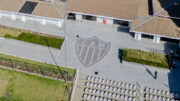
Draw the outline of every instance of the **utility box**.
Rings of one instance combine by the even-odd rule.
[[[107,23],[106,19],[103,18],[103,24],[106,24]]]

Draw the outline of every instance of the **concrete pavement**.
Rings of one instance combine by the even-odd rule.
[[[34,21],[28,21],[28,20],[25,22],[20,21],[19,19],[15,20],[11,20],[10,18],[5,17],[1,17],[0,20],[0,25],[9,26],[22,29],[29,30],[37,32],[45,33],[50,34],[61,36],[63,37],[64,35],[62,28],[59,28],[55,25],[47,23],[48,24],[44,25],[40,24],[40,22]]]
[[[0,53],[8,54],[11,55],[15,56],[29,59],[37,61],[46,63],[51,64],[55,64],[54,58],[59,64],[59,58],[57,57],[60,51],[60,50],[53,48],[51,48],[44,46],[33,44],[21,41],[14,40],[10,39],[0,38]]]
[[[135,40],[132,35],[118,26],[112,25],[107,25],[99,24],[94,22],[82,21],[71,21],[67,20],[66,23],[66,34],[64,34],[62,30],[54,28],[54,30],[47,26],[40,25],[38,30],[35,25],[30,26],[27,22],[27,25],[22,23],[16,25],[14,21],[14,26],[23,28],[32,29],[38,31],[45,31],[62,36],[66,36],[66,43],[63,44],[61,51],[56,49],[32,44],[9,39],[0,39],[0,52],[3,53],[17,56],[35,60],[48,63],[55,64],[54,60],[59,64],[57,65],[66,66],[72,68],[79,68],[81,72],[87,75],[94,75],[94,71],[98,71],[100,76],[107,78],[134,83],[137,82],[142,86],[146,86],[154,88],[164,89],[167,90],[171,90],[170,83],[172,79],[171,79],[169,75],[169,71],[159,69],[148,66],[126,63],[121,64],[118,58],[118,48],[129,48],[140,49],[146,51],[160,52],[161,53],[174,49],[178,48],[177,44],[161,42],[160,44],[155,44],[152,40],[144,39],[140,41]],[[88,67],[85,67],[78,58],[76,51],[76,43],[77,39],[76,35],[85,38],[89,38],[94,36],[98,37],[101,41],[111,42],[111,46],[107,55],[95,64]],[[158,72],[158,78],[156,81],[147,71],[147,69],[153,73],[156,69]],[[2,21],[3,18],[0,19],[0,25],[2,22],[4,26],[7,22],[11,27],[11,21],[6,20]],[[177,85],[180,84],[180,82],[177,82]],[[176,89],[176,90],[180,91],[180,89]],[[28,22],[31,24],[32,22]]]

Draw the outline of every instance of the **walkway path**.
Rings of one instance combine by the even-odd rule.
[[[21,41],[20,41],[9,39],[0,38],[0,53],[8,54],[11,55],[15,56],[29,59],[41,62],[43,62],[51,64],[55,64],[54,60],[52,59],[55,58],[57,62],[58,60],[59,62],[59,58],[56,58],[58,54],[59,50],[54,48],[49,48],[45,46],[38,45],[25,42]]]
[[[48,23],[45,25],[40,24],[40,22],[32,21],[26,21],[25,23],[17,19],[18,20],[12,20],[9,18],[5,17],[1,17],[0,20],[0,25],[2,25],[14,27],[23,29],[30,30],[37,32],[46,33],[55,35],[64,36],[63,31],[62,29],[57,27],[57,26],[52,24],[48,24]]]

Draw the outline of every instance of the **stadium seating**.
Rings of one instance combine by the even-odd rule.
[[[138,88],[135,84],[123,82],[116,81],[109,79],[101,78],[99,77],[87,76],[85,84],[85,86],[82,98],[83,100],[84,101],[139,101],[139,93],[137,93],[140,88]],[[143,89],[143,93],[140,95],[143,96],[144,101],[176,101],[172,98],[174,98],[174,95],[171,93],[167,91],[156,89],[146,87],[144,88]]]
[[[145,87],[144,90],[144,100],[147,101],[176,101],[173,99],[174,97],[173,93],[171,93],[167,91],[156,89]]]
[[[108,79],[101,78],[89,76],[87,76],[85,85],[83,97],[83,101],[115,101],[119,100],[126,101],[138,101],[137,98],[137,86],[134,84],[127,83],[123,82],[116,81]]]

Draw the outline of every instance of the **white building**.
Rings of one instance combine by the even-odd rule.
[[[3,17],[8,17],[12,19],[13,20],[20,20],[25,23],[25,22],[29,20],[32,21],[36,21],[42,24],[42,25],[46,25],[48,23],[53,24],[59,27],[62,27],[63,21],[64,23],[63,17],[64,19],[64,6],[59,6],[59,5],[64,3],[58,0],[54,0],[53,2],[50,2],[46,0],[45,1],[39,0],[5,0],[1,0],[0,3],[0,18]],[[58,3],[58,7],[57,5]]]
[[[153,5],[148,4],[150,0],[110,0],[112,1],[106,0],[69,0],[66,2],[67,6],[68,19],[81,20],[87,20],[96,21],[97,23],[108,24],[116,24],[123,28],[128,29],[134,34],[134,38],[140,41],[143,38],[147,38],[151,39],[155,43],[159,43],[162,41],[168,41],[172,42],[179,43],[180,37],[180,16],[177,8],[180,6],[179,1],[173,2],[166,0],[152,0],[151,4]],[[63,24],[66,14],[64,12],[64,3],[60,0],[0,0],[0,18],[4,16],[12,19],[13,20],[20,20],[24,23],[29,20],[38,22],[45,26],[48,23],[53,24],[61,28]]]
[[[148,0],[110,0],[112,1],[106,0],[70,0],[67,4],[70,19],[81,20],[83,20],[82,19],[95,21],[99,23],[108,24],[119,24],[119,25],[124,27],[124,26],[130,29],[130,32],[134,33],[134,38],[140,41],[143,38],[150,38],[155,43],[159,43],[162,41],[168,41],[172,42],[179,43],[180,37],[180,26],[180,19],[175,18],[180,17],[178,11],[179,11],[177,6],[180,6],[180,5],[177,0],[173,5],[173,2],[168,0],[152,0],[151,4]],[[169,14],[172,13],[174,14]]]

